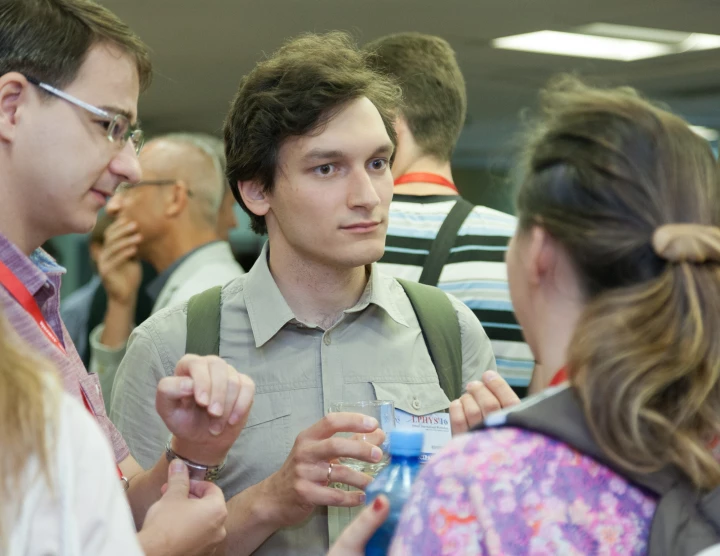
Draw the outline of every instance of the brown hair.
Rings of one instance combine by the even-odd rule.
[[[635,472],[652,472],[670,463],[680,468],[699,489],[720,486],[720,464],[713,456],[709,444],[720,435],[720,229],[720,179],[711,149],[683,120],[649,103],[629,88],[603,90],[586,86],[565,76],[541,94],[542,116],[529,137],[518,198],[520,230],[540,226],[564,247],[576,269],[587,301],[569,348],[568,361],[570,379],[583,404],[588,424],[602,450],[620,465]]]
[[[150,85],[152,70],[148,48],[117,16],[107,9],[89,0],[1,0],[0,5],[0,75],[15,71],[60,88],[64,87],[74,80],[91,47],[99,43],[109,43],[133,57],[136,63],[141,89],[145,90]]]
[[[305,34],[288,42],[266,60],[262,61],[242,79],[224,126],[228,178],[235,198],[250,217],[252,230],[261,235],[267,231],[264,217],[251,213],[244,204],[238,190],[238,181],[259,180],[267,194],[273,190],[279,148],[286,138],[314,133],[325,124],[348,102],[366,96],[377,108],[390,138],[395,144],[394,118],[400,95],[399,88],[390,81],[369,68],[366,55],[360,52],[346,33],[333,32],[323,35]]]
[[[403,91],[403,104],[401,111],[417,144],[424,153],[444,162],[450,160],[466,119],[467,102],[465,81],[457,62],[455,53],[449,43],[440,37],[411,32],[390,35],[375,40],[364,46],[364,50],[373,54],[370,61],[376,69],[397,79]]]
[[[26,477],[27,467],[32,457],[37,457],[40,471],[51,488],[53,484],[51,471],[50,456],[54,448],[53,441],[56,436],[61,390],[57,374],[48,364],[28,355],[30,351],[11,328],[0,310],[0,447],[0,497],[4,508],[19,508],[26,486],[39,477]],[[7,517],[19,515],[19,511],[0,512],[0,540],[9,538]],[[0,554],[5,549],[0,541]]]

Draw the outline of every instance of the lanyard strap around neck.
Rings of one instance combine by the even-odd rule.
[[[561,367],[563,368],[559,369],[553,377],[548,387],[556,386],[565,382],[568,380],[567,369],[566,367]]]
[[[65,355],[66,351],[63,345],[44,317],[34,297],[18,277],[0,260],[0,283],[35,321],[38,326],[51,343]]]
[[[395,186],[411,183],[423,183],[440,185],[451,189],[457,193],[458,190],[454,183],[442,176],[434,173],[424,172],[413,172],[402,175],[393,182]]]
[[[35,321],[40,329],[51,343],[65,355],[66,351],[64,346],[45,319],[34,297],[18,277],[0,260],[0,283]],[[91,415],[95,416],[95,412],[93,411],[85,393],[80,385],[80,391],[84,405]],[[118,475],[123,478],[122,472],[117,465]]]

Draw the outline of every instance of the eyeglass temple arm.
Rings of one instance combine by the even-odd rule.
[[[114,117],[106,111],[93,106],[62,91],[48,84],[41,82],[34,78],[26,76],[26,79],[31,83],[45,90],[50,93],[59,97],[94,114],[104,118],[111,119]]]

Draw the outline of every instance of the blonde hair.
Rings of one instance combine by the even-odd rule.
[[[542,93],[542,116],[529,137],[518,200],[521,231],[540,225],[564,247],[577,271],[587,302],[568,351],[569,377],[581,400],[590,429],[602,450],[622,467],[647,474],[670,464],[678,467],[700,490],[720,486],[720,465],[709,445],[720,436],[720,199],[720,178],[710,147],[679,118],[649,103],[631,89],[595,89],[565,76]]]
[[[11,519],[18,513],[10,511],[19,506],[28,481],[33,481],[41,477],[27,477],[27,468],[32,459],[36,457],[40,474],[52,489],[51,461],[57,429],[61,388],[57,375],[50,367],[49,363],[28,355],[31,351],[12,329],[0,310],[0,498],[2,502],[0,517],[0,539],[7,539],[12,525]]]

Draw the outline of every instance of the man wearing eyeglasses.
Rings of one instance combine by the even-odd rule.
[[[202,134],[183,134],[177,133],[157,138],[147,144],[139,156],[143,180],[134,184],[123,183],[107,204],[107,213],[116,219],[108,228],[104,245],[98,261],[98,268],[108,299],[104,322],[90,334],[91,361],[89,369],[100,377],[106,409],[110,415],[111,392],[116,371],[124,355],[127,341],[132,330],[142,273],[140,259],[150,263],[159,274],[144,289],[153,303],[152,313],[187,300],[194,295],[214,286],[223,285],[244,273],[234,257],[228,242],[218,235],[218,219],[228,188],[226,184],[224,154],[219,157],[221,140]]]
[[[130,454],[122,437],[106,416],[97,376],[87,373],[59,316],[60,281],[64,270],[39,247],[55,235],[88,232],[96,222],[97,214],[121,182],[136,183],[142,178],[137,154],[143,143],[137,120],[138,93],[150,83],[151,69],[147,48],[112,12],[88,0],[2,0],[0,4],[0,308],[16,334],[30,346],[34,354],[52,363],[59,373],[66,393],[78,408],[74,421],[63,421],[69,437],[84,450],[74,455],[69,469],[57,468],[54,455],[48,459],[55,485],[72,507],[58,501],[42,506],[45,520],[55,513],[56,526],[26,540],[44,553],[62,553],[61,544],[76,540],[83,554],[140,554],[130,513],[131,509],[143,554],[203,554],[223,540],[227,510],[221,490],[207,482],[191,482],[190,478],[214,478],[221,472],[225,456],[244,426],[254,394],[254,383],[217,358],[186,357],[157,388],[156,411],[172,433],[167,451],[145,472]],[[113,449],[118,469],[104,469],[93,456],[108,447],[84,442],[74,423],[87,422],[87,410],[101,428]],[[73,530],[59,528],[60,518],[71,509]],[[125,485],[126,501],[119,484]]]

